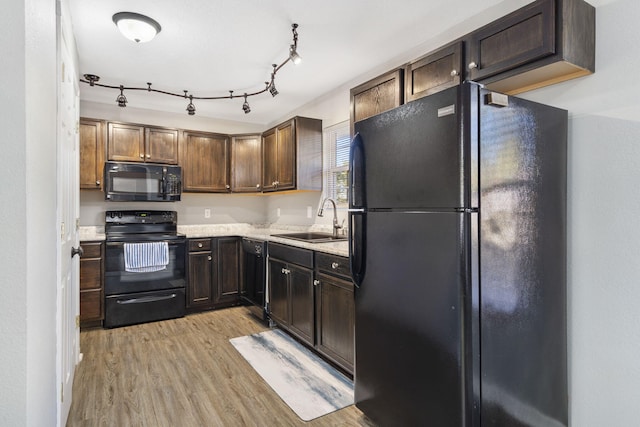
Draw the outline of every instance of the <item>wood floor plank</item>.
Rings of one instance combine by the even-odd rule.
[[[66,427],[89,426],[222,426],[316,426],[320,427],[353,426],[373,427],[374,426],[354,405],[308,422],[302,421],[278,396],[231,345],[228,339],[264,331],[268,328],[251,315],[244,306],[191,315],[183,318],[107,330],[103,329],[83,330],[79,336],[83,360],[77,367],[73,389],[73,401]]]

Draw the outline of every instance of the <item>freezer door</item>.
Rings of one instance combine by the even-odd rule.
[[[455,87],[409,103],[387,112],[356,123],[355,130],[362,138],[364,149],[364,163],[366,167],[366,181],[364,190],[368,209],[387,208],[443,208],[468,207],[466,195],[464,161],[467,151],[462,149],[460,94],[462,87]]]
[[[481,124],[480,142],[481,164],[480,218],[481,252],[480,276],[482,284],[480,296],[481,330],[482,426],[522,425],[533,426],[562,426],[568,423],[566,292],[566,187],[567,111],[511,97],[507,106],[490,105],[485,90],[480,110]]]
[[[463,330],[464,305],[471,303],[465,297],[469,283],[469,261],[467,225],[472,214],[454,213],[425,213],[367,212],[366,232],[367,269],[360,287],[356,289],[356,337],[355,398],[357,407],[379,425],[418,426],[461,426],[465,417],[463,339],[466,334]]]

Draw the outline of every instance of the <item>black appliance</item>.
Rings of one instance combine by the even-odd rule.
[[[107,161],[104,165],[104,183],[105,199],[111,201],[180,201],[181,197],[182,180],[181,167],[176,165],[171,165],[117,162]]]
[[[243,238],[242,242],[243,254],[243,279],[244,283],[242,289],[241,298],[247,305],[250,311],[257,317],[265,321],[267,320],[267,311],[265,305],[266,267],[266,252],[267,246],[265,241],[248,238]]]
[[[186,236],[177,233],[177,211],[150,211],[132,210],[130,211],[106,211],[105,218],[106,250],[105,259],[105,314],[104,327],[115,327],[185,316],[185,306]],[[133,243],[149,243],[152,242],[166,242],[168,249],[168,263],[165,268],[155,271],[140,272],[136,271],[127,271],[125,264],[125,245]]]
[[[567,111],[488,91],[474,83],[467,82],[355,124],[350,161],[350,262],[355,285],[356,322],[355,405],[380,426],[567,426],[568,408],[566,342],[566,191]]]

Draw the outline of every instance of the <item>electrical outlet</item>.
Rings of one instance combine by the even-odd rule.
[[[312,208],[313,207],[309,206],[307,208],[307,218],[312,218]]]
[[[204,217],[206,218],[210,218],[211,216],[211,209],[207,208],[205,208],[204,211]]]
[[[281,215],[281,209],[279,208],[277,208],[277,217],[280,217]]]

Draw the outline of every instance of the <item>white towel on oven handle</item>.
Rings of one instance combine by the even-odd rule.
[[[169,262],[169,257],[168,242],[163,241],[161,242],[128,243],[124,243],[124,253],[125,271],[130,272],[152,272],[166,269]]]

